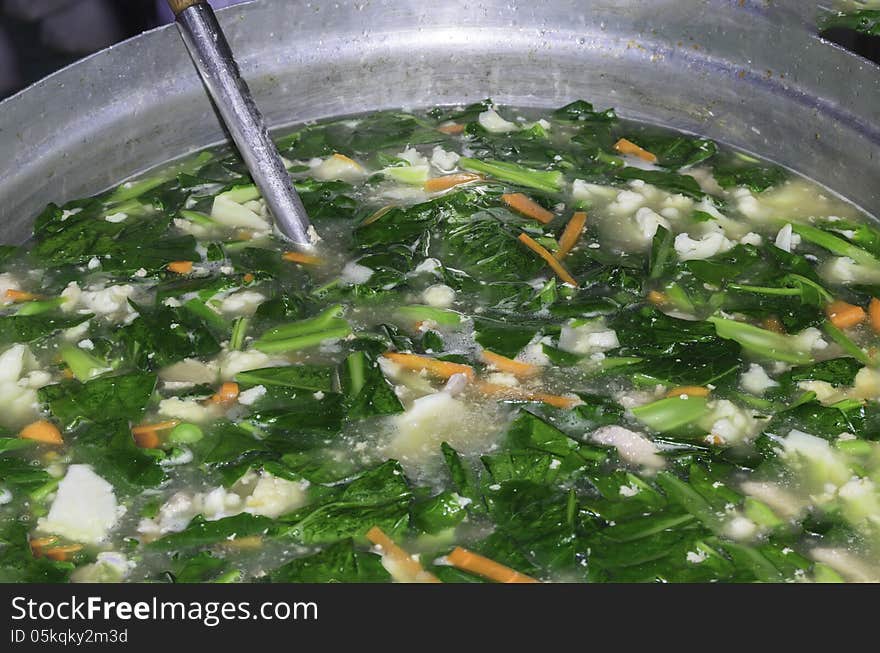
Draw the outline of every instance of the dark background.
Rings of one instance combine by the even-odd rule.
[[[7,96],[58,69],[71,63],[84,56],[166,22],[170,18],[164,0],[0,0],[0,98]],[[880,37],[860,35],[848,30],[834,29],[823,34],[829,39],[880,64]],[[215,0],[211,3],[216,7],[232,4],[237,0]]]

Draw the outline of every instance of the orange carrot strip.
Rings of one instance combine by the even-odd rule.
[[[648,293],[647,298],[648,302],[656,306],[660,306],[664,304],[669,300],[666,294],[656,290],[652,290]]]
[[[168,271],[180,274],[188,274],[192,272],[193,268],[193,261],[175,261],[170,263],[166,267]]]
[[[474,371],[472,367],[462,364],[439,360],[414,354],[387,352],[382,356],[406,369],[414,371],[420,371],[424,370],[433,375],[443,379],[447,379],[458,373],[464,374],[471,379],[474,377]]]
[[[536,220],[544,224],[551,222],[554,218],[554,214],[532,200],[522,193],[508,193],[501,196],[502,201],[515,211],[525,216]]]
[[[446,134],[453,135],[462,133],[465,129],[466,125],[458,123],[453,122],[442,125],[436,128],[439,132]]]
[[[50,547],[58,541],[58,538],[54,536],[50,536],[46,537],[30,539],[29,544],[32,554],[36,558],[43,557],[47,548]]]
[[[61,433],[57,426],[45,420],[39,420],[24,427],[20,432],[19,438],[37,441],[45,444],[60,445],[64,444]]]
[[[316,256],[299,252],[289,251],[282,255],[283,260],[300,264],[309,265],[318,265],[322,263],[322,259]]]
[[[475,574],[500,583],[539,583],[540,581],[528,576],[490,559],[457,546],[446,558],[450,565],[463,571]]]
[[[560,262],[546,249],[526,234],[522,233],[519,237],[520,241],[536,253],[543,259],[563,282],[576,287],[578,286],[577,282]]]
[[[137,447],[144,449],[157,449],[161,448],[161,440],[158,433],[155,431],[143,432],[145,433],[134,434],[134,440]]]
[[[364,220],[361,224],[361,226],[372,224],[380,219],[392,209],[396,207],[393,205],[386,205],[376,211]]]
[[[562,260],[575,246],[580,238],[586,222],[587,216],[586,212],[575,212],[569,221],[559,241],[559,248],[555,254],[556,260]]]
[[[873,329],[876,333],[880,333],[880,299],[872,298],[869,307],[870,322]]]
[[[826,315],[835,327],[842,329],[850,328],[859,324],[865,320],[866,316],[865,310],[858,306],[850,304],[841,300],[837,300],[830,303],[826,308]]]
[[[18,290],[10,288],[5,291],[6,298],[16,303],[29,302],[38,299],[38,295],[25,291]]]
[[[460,185],[478,181],[483,179],[482,175],[474,173],[457,173],[429,179],[424,183],[424,190],[428,192],[437,192],[446,190]]]
[[[615,144],[613,148],[622,154],[635,156],[651,163],[657,163],[658,159],[654,154],[642,148],[636,144],[624,138],[620,138]]]
[[[482,360],[496,369],[503,372],[507,372],[519,377],[525,378],[534,376],[540,372],[540,367],[535,365],[514,360],[484,349],[482,355]]]
[[[251,283],[255,280],[255,276],[251,273],[246,273],[243,277],[243,281],[246,283]]]
[[[84,545],[78,544],[71,544],[45,549],[43,552],[46,557],[54,561],[67,561],[74,554],[82,550]]]
[[[331,156],[338,160],[358,167],[359,169],[363,167],[361,165],[351,158],[345,155],[339,153],[335,153]]]
[[[521,388],[485,382],[478,383],[478,388],[483,394],[504,399],[539,402],[563,409],[570,409],[582,403],[579,399],[539,392],[533,392],[525,390]]]
[[[710,392],[708,388],[700,386],[680,386],[672,389],[667,392],[666,397],[670,398],[685,395],[689,397],[705,397],[709,396]]]
[[[169,420],[167,421],[150,424],[139,425],[131,428],[132,434],[136,436],[142,434],[154,432],[158,432],[172,429],[180,423],[178,420]]]
[[[430,583],[441,583],[437,577],[424,569],[419,562],[410,556],[405,550],[400,547],[378,527],[374,525],[366,534],[366,538],[375,545],[380,547],[385,555],[404,573],[407,582]]]
[[[240,393],[238,384],[234,382],[226,382],[222,384],[217,393],[211,397],[210,402],[220,404],[232,403],[236,400]]]

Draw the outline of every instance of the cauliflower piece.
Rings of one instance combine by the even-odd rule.
[[[643,207],[636,210],[635,219],[642,237],[646,243],[651,241],[660,226],[669,229],[670,225],[668,220],[647,207]]]
[[[659,450],[653,441],[640,434],[619,426],[605,426],[596,430],[589,436],[592,441],[605,446],[612,446],[617,449],[618,453],[623,460],[629,463],[653,469],[662,469],[665,465],[665,459],[658,454]]]
[[[699,240],[692,239],[687,233],[682,233],[677,235],[674,241],[674,247],[680,259],[685,261],[707,259],[729,250],[733,247],[733,243],[724,236],[722,232],[714,231],[703,235]]]
[[[777,381],[773,380],[762,366],[753,362],[747,371],[741,375],[740,380],[741,387],[750,393],[758,396],[762,395],[770,388],[779,385]]]
[[[231,294],[223,299],[220,308],[223,313],[248,316],[253,315],[261,304],[267,299],[262,293],[249,290],[244,290]]]
[[[264,353],[256,350],[250,350],[246,351],[229,351],[219,357],[217,362],[219,363],[221,379],[225,381],[232,380],[240,372],[268,367],[271,361],[270,357]]]
[[[83,313],[92,313],[111,322],[119,322],[128,323],[134,320],[138,315],[128,302],[135,292],[135,288],[129,284],[113,285],[103,288],[82,290],[76,282],[70,282],[61,294],[63,299],[62,310],[69,313],[78,308]]]
[[[517,131],[520,129],[516,124],[506,120],[499,115],[494,109],[491,108],[484,112],[481,112],[478,116],[478,122],[483,128],[492,133],[507,133]]]
[[[58,535],[77,542],[92,544],[99,544],[105,540],[116,523],[120,515],[113,486],[94,472],[89,465],[75,464],[68,467],[65,475],[58,485],[58,491],[47,516],[39,520],[37,528],[41,532]]]
[[[422,300],[428,305],[441,308],[448,308],[454,303],[456,295],[455,290],[444,284],[435,284],[425,289],[422,294]]]
[[[361,181],[367,176],[367,172],[360,164],[348,157],[340,154],[335,154],[325,159],[314,159],[309,162],[311,169],[310,173],[313,178],[320,180],[339,180],[352,183]]]
[[[37,363],[27,346],[23,344],[16,344],[6,349],[0,356],[0,425],[8,428],[15,429],[33,421],[39,416],[39,404],[36,387],[30,384],[28,371]]]
[[[367,283],[374,273],[372,269],[354,262],[348,262],[343,268],[341,275],[341,281],[346,285],[358,285]]]
[[[307,489],[309,484],[307,481],[295,482],[275,476],[263,471],[252,493],[246,498],[244,511],[253,514],[269,517],[273,519],[302,507],[308,503]]]
[[[606,327],[603,320],[594,320],[578,326],[567,325],[562,328],[559,339],[559,348],[570,353],[583,355],[611,350],[620,347],[616,332]]]
[[[454,152],[444,150],[441,146],[435,146],[433,149],[430,161],[433,166],[438,170],[442,172],[449,172],[455,169],[460,158],[460,155]]]

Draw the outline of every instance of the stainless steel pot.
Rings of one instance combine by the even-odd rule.
[[[342,0],[336,1],[260,0],[219,12],[245,73],[270,124],[279,125],[375,109],[467,102],[487,97],[512,105],[554,107],[581,96],[600,106],[615,106],[622,115],[703,134],[773,159],[817,180],[880,216],[880,68],[817,38],[812,18],[816,6],[804,0],[534,0],[445,0],[439,4],[415,0]],[[175,157],[223,140],[223,133],[174,28],[165,27],[117,45],[53,75],[0,104],[0,219],[6,226],[3,242],[24,241],[32,218],[48,201],[60,202],[102,190],[127,177]]]

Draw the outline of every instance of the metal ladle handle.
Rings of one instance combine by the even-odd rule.
[[[287,238],[302,248],[311,248],[317,239],[301,200],[298,196],[279,152],[269,135],[263,118],[253,99],[247,84],[242,78],[230,47],[210,5],[205,0],[166,0],[175,15],[179,30],[209,94],[273,216],[278,230]]]

